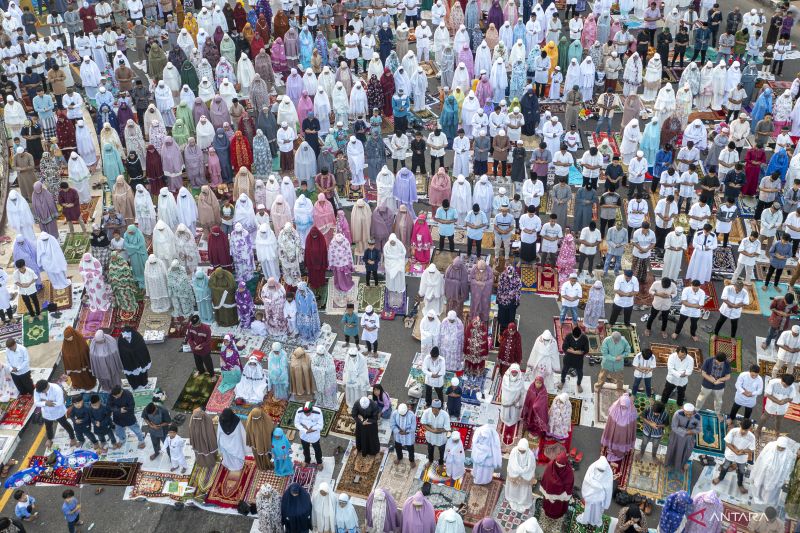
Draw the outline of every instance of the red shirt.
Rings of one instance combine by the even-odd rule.
[[[770,308],[772,312],[768,319],[769,326],[776,329],[785,330],[789,328],[789,316],[780,316],[775,311],[787,312],[790,315],[795,315],[798,311],[798,307],[795,303],[788,307],[786,301],[782,298],[776,298],[771,303]]]
[[[199,355],[208,355],[211,351],[211,330],[209,326],[202,323],[195,325],[191,325],[188,329],[186,340],[194,354]]]

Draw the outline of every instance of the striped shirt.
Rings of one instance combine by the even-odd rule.
[[[651,422],[662,425],[666,425],[668,416],[665,410],[657,414],[649,407],[642,415],[643,418]],[[652,438],[660,438],[663,434],[663,428],[654,428],[646,424],[642,424],[642,432],[644,436]]]

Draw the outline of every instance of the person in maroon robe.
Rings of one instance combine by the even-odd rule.
[[[268,43],[270,40],[270,28],[265,15],[262,13],[258,15],[255,29],[256,33],[262,38],[264,43]],[[252,49],[252,42],[251,44],[251,51]]]
[[[522,354],[521,337],[515,322],[510,322],[505,331],[501,334],[500,343],[497,357],[500,371],[500,375],[505,375],[506,371],[512,364],[516,364],[520,365],[522,361]]]
[[[283,38],[286,33],[289,29],[289,21],[286,12],[282,10],[278,10],[274,17],[273,22],[273,30],[275,38]]]
[[[243,31],[244,27],[247,22],[247,14],[243,6],[238,1],[233,9],[233,18],[237,31],[241,33]]]
[[[87,34],[94,32],[97,28],[95,7],[87,2],[84,2],[82,7],[79,10],[79,17],[82,19],[84,32]]]
[[[749,149],[745,157],[745,172],[746,180],[745,184],[742,188],[742,194],[748,196],[754,196],[757,191],[760,179],[760,174],[762,165],[766,164],[766,154],[762,145],[759,144],[754,148]]]
[[[311,289],[315,290],[323,286],[326,282],[326,272],[328,268],[328,258],[327,243],[323,235],[316,226],[313,225],[306,238],[304,256],[304,263],[308,272],[308,284]]]
[[[233,260],[230,251],[230,246],[227,234],[221,230],[220,226],[215,226],[211,228],[208,239],[208,259],[213,269],[220,267],[233,272]]]
[[[69,160],[71,155],[72,151],[76,149],[76,142],[75,127],[73,122],[66,118],[66,114],[62,112],[58,114],[58,118],[56,124],[56,139],[59,147],[65,160]]]
[[[152,144],[148,144],[146,151],[146,166],[145,173],[148,180],[148,187],[152,195],[157,196],[160,192],[161,188],[165,186],[163,169],[161,157],[159,153]]]
[[[528,432],[539,437],[540,443],[548,430],[549,416],[548,407],[548,394],[545,386],[543,377],[537,376],[534,380],[533,384],[528,388],[525,399],[522,412],[522,419]]]
[[[380,81],[383,91],[383,112],[385,116],[393,116],[392,100],[395,90],[395,84],[393,75],[390,69],[386,67]]]
[[[242,166],[250,170],[253,162],[253,154],[250,144],[247,139],[241,131],[236,131],[231,141],[230,148],[230,162],[233,168],[239,170]]]
[[[543,497],[542,504],[542,508],[546,516],[552,519],[558,519],[565,515],[569,506],[569,497],[573,493],[574,479],[574,473],[572,468],[568,461],[566,453],[562,451],[557,457],[546,466],[539,483],[541,493]]]

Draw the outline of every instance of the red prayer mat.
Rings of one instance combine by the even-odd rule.
[[[12,401],[8,409],[0,422],[0,425],[4,425],[23,426],[29,413],[33,408],[33,399],[32,395],[22,395],[13,401]]]
[[[541,295],[559,295],[559,288],[558,269],[551,266],[543,266],[538,269],[537,282],[537,292]]]
[[[219,470],[206,499],[206,503],[212,505],[229,508],[236,508],[241,500],[245,499],[255,474],[256,469],[254,461],[245,461],[243,468],[240,472],[233,473],[226,468],[222,467]]]
[[[82,470],[67,468],[58,468],[56,469],[48,469],[39,474],[34,480],[35,483],[41,483],[51,485],[59,485],[76,486],[80,485],[82,474]],[[38,464],[46,464],[47,460],[46,456],[33,455],[29,462],[28,467],[32,467]]]

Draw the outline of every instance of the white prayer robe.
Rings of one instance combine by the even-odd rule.
[[[513,510],[522,513],[528,512],[533,504],[534,500],[531,488],[531,482],[534,477],[536,468],[536,458],[533,452],[526,446],[521,450],[519,444],[511,450],[509,457],[506,474],[506,480],[504,490],[504,495],[510,506]]]
[[[46,272],[53,288],[59,290],[69,287],[71,283],[67,275],[67,265],[65,257],[57,239],[45,232],[41,232],[36,242],[36,260],[41,269]]]
[[[613,473],[607,458],[601,455],[598,460],[590,465],[584,477],[581,491],[585,504],[584,510],[576,519],[578,523],[600,527],[603,522],[603,513],[610,506],[613,489]]]
[[[245,433],[244,424],[240,422],[230,435],[225,434],[221,427],[217,427],[217,443],[219,451],[222,456],[222,465],[227,469],[234,472],[237,472],[243,469],[246,454]]]
[[[438,318],[444,302],[444,277],[435,264],[430,264],[422,274],[420,279],[419,296],[423,298],[423,313],[426,314],[431,309]]]
[[[406,290],[405,276],[406,254],[406,249],[402,242],[392,233],[383,248],[383,255],[386,278],[386,289],[398,293],[402,293]]]
[[[707,235],[702,231],[698,231],[695,235],[693,241],[693,253],[688,265],[686,278],[690,280],[698,280],[702,283],[710,281],[713,268],[713,254],[718,245],[716,235],[711,232]]]
[[[268,387],[267,377],[261,365],[255,356],[251,356],[248,360],[244,367],[240,381],[236,384],[235,391],[235,398],[244,400],[246,403],[255,404],[260,404],[263,400]]]
[[[663,262],[662,277],[673,280],[677,280],[680,275],[682,260],[685,251],[687,247],[687,238],[685,234],[679,234],[672,230],[665,238],[665,249]],[[681,248],[681,251],[670,250],[670,247]]]
[[[485,485],[491,482],[494,471],[502,465],[502,457],[500,439],[494,424],[489,423],[481,426],[476,429],[473,436],[473,442],[471,452],[471,457],[473,461],[473,469],[472,474],[475,485]]]
[[[788,446],[782,451],[778,450],[778,444],[775,440],[767,444],[758,455],[750,474],[750,479],[753,490],[755,501],[761,504],[771,504],[779,501],[781,489],[791,476],[796,461],[796,444]],[[787,438],[790,444],[794,442]]]
[[[358,353],[354,355],[347,354],[345,358],[345,363],[343,373],[343,379],[345,390],[345,400],[349,410],[369,391],[371,387],[369,379],[367,364],[366,360],[362,354]]]

